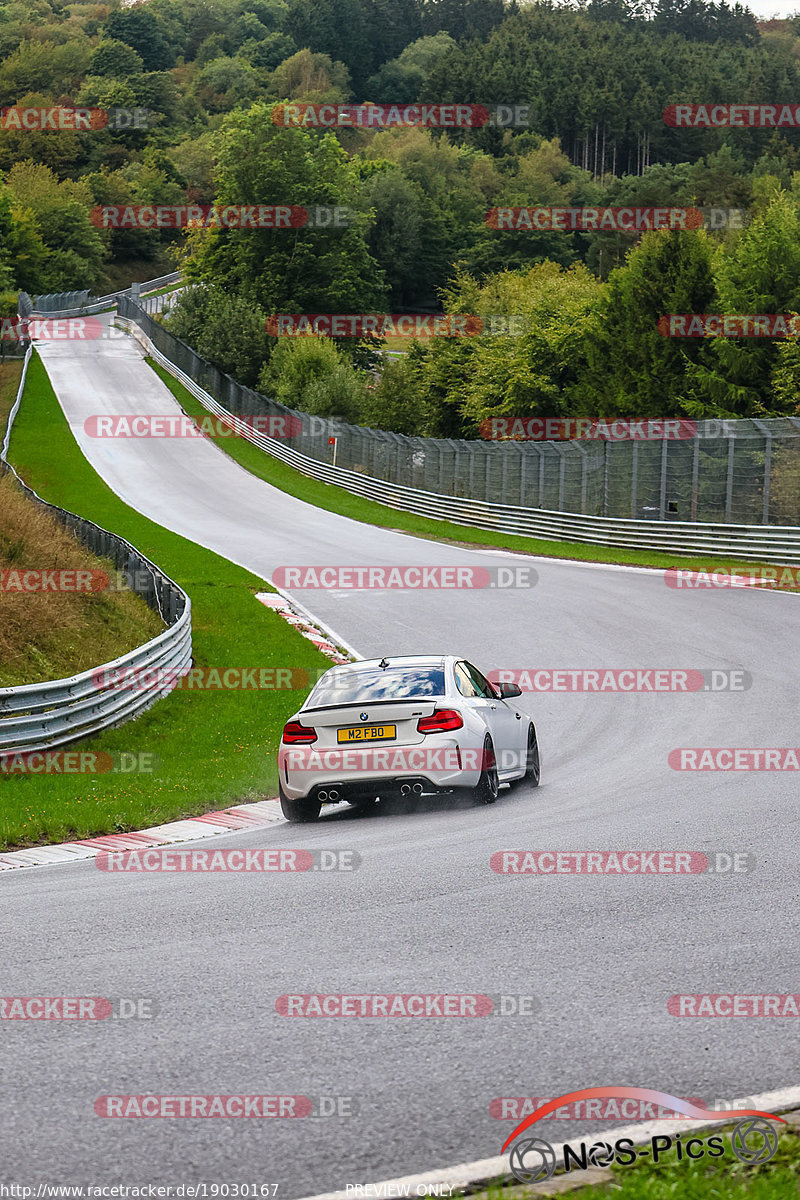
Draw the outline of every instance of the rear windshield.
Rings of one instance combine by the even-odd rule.
[[[371,667],[358,670],[349,669],[339,670],[333,669],[322,678],[307,700],[306,707],[311,707],[394,699],[437,697],[445,695],[445,679],[443,667],[416,667],[390,666],[385,669]]]

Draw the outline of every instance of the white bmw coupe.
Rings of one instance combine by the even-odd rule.
[[[292,822],[315,821],[323,804],[344,801],[366,808],[385,795],[417,796],[470,791],[478,804],[492,804],[497,798],[500,784],[525,779],[533,788],[540,783],[540,758],[535,727],[529,716],[510,702],[522,693],[516,684],[490,683],[473,664],[454,656],[407,656],[353,662],[331,668],[319,679],[304,704],[284,726],[278,754],[280,804],[285,817]]]

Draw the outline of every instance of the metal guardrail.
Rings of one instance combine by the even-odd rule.
[[[168,694],[190,667],[192,654],[191,631],[191,604],[187,593],[125,539],[59,507],[46,502],[24,483],[7,459],[12,424],[19,409],[32,349],[28,348],[19,389],[9,417],[0,455],[0,473],[10,472],[29,500],[52,514],[96,555],[110,559],[131,581],[131,586],[168,626],[161,634],[117,659],[69,678],[23,686],[0,688],[0,754],[5,756],[50,749],[94,734],[138,716],[162,696]],[[117,687],[118,681],[134,671],[139,679],[142,672],[154,672],[158,687]]]
[[[266,436],[226,408],[170,360],[142,330],[136,315],[147,316],[139,307],[126,302],[124,319],[155,360],[171,374],[209,411],[231,423],[242,437],[304,474],[394,508],[453,523],[518,535],[625,548],[655,549],[682,554],[696,554],[793,565],[800,562],[800,527],[694,522],[663,521],[602,517],[502,504],[461,497],[449,496],[382,480],[315,459],[291,448],[286,442]]]
[[[32,314],[65,318],[97,314],[114,305],[123,296],[138,297],[180,280],[180,271],[176,271],[142,283],[134,283],[128,288],[100,297],[91,297],[88,291],[45,294],[32,298],[26,293],[20,293],[20,315],[26,317]]]

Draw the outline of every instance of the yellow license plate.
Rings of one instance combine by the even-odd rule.
[[[392,739],[396,737],[396,725],[369,725],[339,729],[337,733],[338,743],[367,742]]]

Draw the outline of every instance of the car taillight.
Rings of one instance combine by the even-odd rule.
[[[463,720],[460,713],[455,710],[443,709],[437,709],[430,715],[419,719],[417,727],[418,731],[422,733],[443,732],[457,729],[463,727]]]
[[[314,728],[303,726],[299,721],[291,721],[286,724],[283,730],[282,737],[283,744],[314,743],[317,739],[317,735]]]

